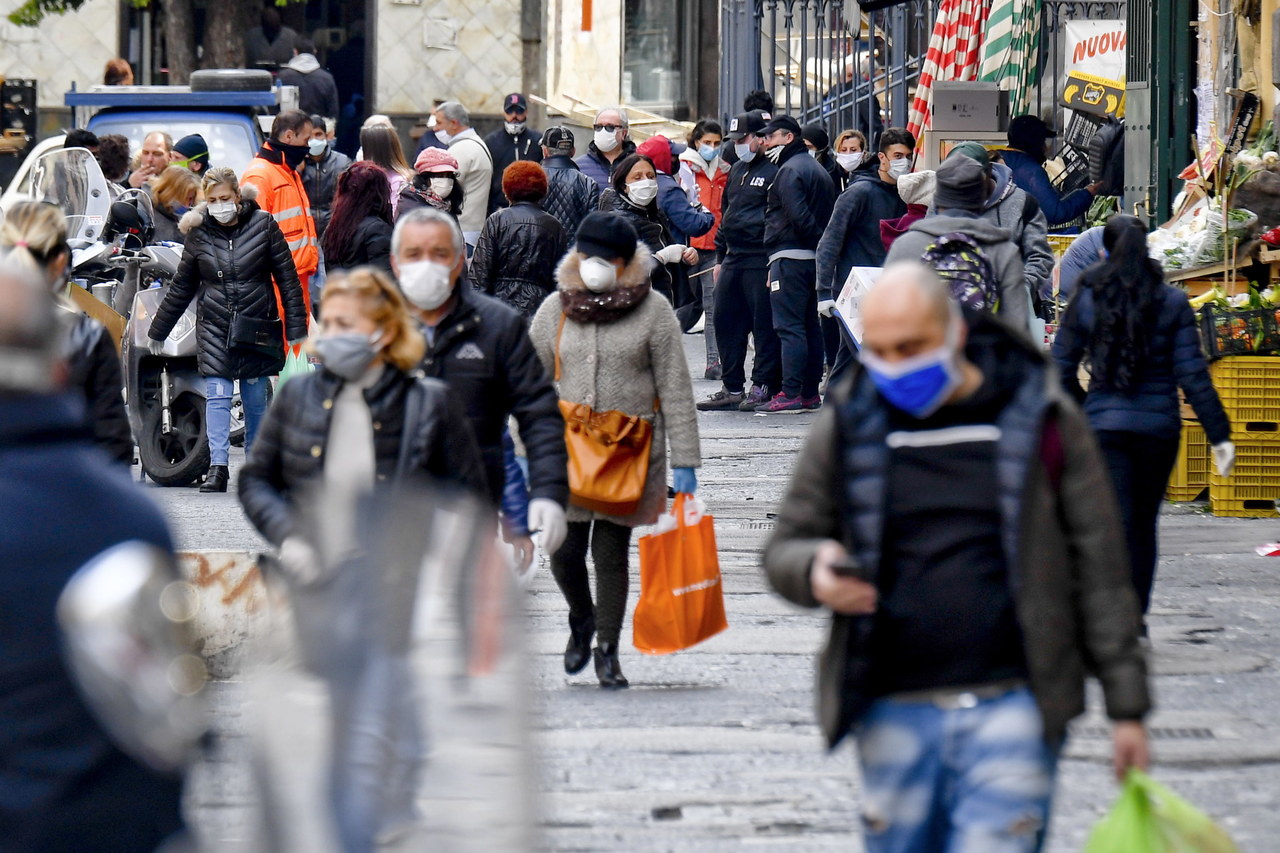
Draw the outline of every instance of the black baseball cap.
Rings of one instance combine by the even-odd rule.
[[[760,110],[753,110],[736,116],[731,120],[727,136],[732,140],[737,141],[749,134],[757,134],[768,124],[766,114]]]
[[[525,96],[519,93],[513,93],[505,96],[503,109],[504,113],[510,113],[527,112],[528,105]]]
[[[798,138],[802,136],[802,129],[795,119],[786,115],[780,115],[775,117],[760,131],[760,135],[766,136],[777,131],[785,131],[793,134]]]
[[[1010,122],[1007,135],[1009,145],[1014,148],[1026,151],[1036,151],[1043,147],[1046,140],[1058,136],[1039,116],[1030,115],[1022,115],[1014,118]]]
[[[553,126],[544,131],[540,144],[550,150],[567,153],[575,149],[575,139],[572,133],[568,128],[561,126]]]

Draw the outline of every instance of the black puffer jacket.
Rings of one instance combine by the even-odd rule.
[[[564,422],[560,413],[557,394],[531,343],[526,323],[511,307],[478,292],[462,279],[457,284],[456,304],[437,328],[422,365],[427,375],[443,380],[463,405],[481,450],[493,503],[499,504],[504,483],[502,437],[510,416],[515,416],[528,457],[531,499],[546,498],[565,506],[568,500],[567,457],[564,441]]]
[[[182,218],[188,237],[178,269],[148,333],[153,340],[165,340],[190,302],[199,296],[197,319],[197,354],[200,374],[230,379],[253,378],[277,374],[284,365],[284,340],[299,340],[307,335],[307,319],[300,282],[285,237],[272,216],[261,210],[252,199],[244,198],[234,225],[224,226],[209,216],[203,203]],[[232,341],[233,318],[239,316],[243,326],[258,326],[262,332],[262,346]],[[286,313],[283,329],[277,303],[277,287]]]
[[[310,212],[315,223],[318,239],[322,239],[330,217],[332,204],[336,191],[336,182],[338,177],[352,162],[348,156],[330,147],[324,159],[318,162],[308,157],[301,176],[310,206]]]
[[[390,366],[364,394],[373,421],[376,480],[380,488],[420,477],[434,484],[455,484],[485,499],[489,495],[477,445],[454,395],[441,382],[410,376]],[[332,449],[327,446],[335,398],[345,382],[324,369],[292,380],[281,387],[261,426],[248,461],[239,476],[239,497],[247,517],[267,540],[277,546],[295,530],[294,494],[320,477]]]
[[[376,216],[368,215],[363,218],[345,251],[340,257],[330,253],[330,247],[326,246],[325,264],[327,273],[368,265],[379,269],[391,276],[390,250],[392,227],[386,220]]]
[[[628,220],[636,230],[637,234],[654,255],[661,249],[672,243],[670,226],[656,201],[643,209],[636,207],[611,187],[602,194],[599,206],[600,211],[619,214]],[[651,286],[671,300],[673,276],[667,264],[654,262],[650,274]]]
[[[545,298],[556,289],[555,269],[566,250],[568,241],[564,230],[558,220],[532,202],[523,201],[491,215],[486,221],[476,245],[470,266],[470,279],[473,286],[483,292],[496,297],[517,310],[527,321],[531,319]]]
[[[87,407],[86,411],[95,443],[113,458],[127,465],[131,464],[133,456],[133,441],[122,394],[123,378],[119,356],[114,343],[102,323],[79,313],[69,328],[63,353],[69,370],[65,387],[81,390]]]
[[[587,214],[597,209],[601,192],[599,184],[581,171],[572,159],[564,155],[555,155],[543,161],[543,167],[548,179],[548,193],[542,204],[543,208],[560,222],[570,242],[574,240],[579,224]]]

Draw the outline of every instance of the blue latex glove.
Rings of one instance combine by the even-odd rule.
[[[694,468],[675,468],[673,471],[673,487],[677,493],[694,494],[697,488],[697,480]]]

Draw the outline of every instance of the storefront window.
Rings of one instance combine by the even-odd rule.
[[[623,95],[629,103],[654,105],[656,111],[667,112],[678,102],[685,100],[683,86],[685,72],[680,34],[687,31],[685,18],[687,5],[692,0],[626,0],[623,39]]]

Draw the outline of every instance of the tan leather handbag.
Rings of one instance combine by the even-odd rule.
[[[588,405],[560,399],[559,406],[565,422],[565,441],[568,454],[568,477],[572,504],[609,515],[624,516],[636,512],[646,484],[653,434],[653,423],[639,416],[631,416],[617,410],[595,411]],[[562,313],[557,331],[553,377],[558,385],[561,378],[560,342],[566,318]],[[659,406],[655,400],[655,413]]]

